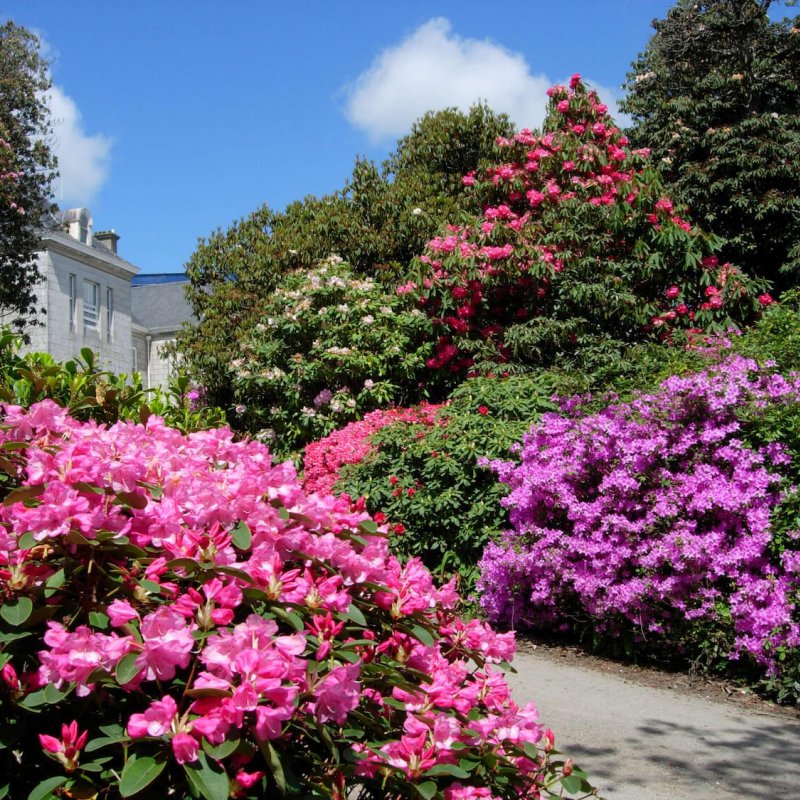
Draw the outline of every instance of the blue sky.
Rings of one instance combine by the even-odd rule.
[[[652,35],[651,20],[665,16],[671,0],[508,0],[503,3],[421,0],[298,0],[294,2],[263,0],[140,0],[134,3],[99,0],[0,0],[0,15],[34,31],[43,39],[54,83],[51,100],[63,179],[55,190],[62,207],[87,206],[93,214],[95,230],[114,228],[120,236],[119,253],[146,272],[180,271],[201,238],[263,205],[282,210],[289,201],[338,190],[351,172],[356,154],[380,161],[425,110],[486,100],[495,109],[509,112],[519,126],[533,127],[542,120],[545,88],[579,71],[613,107],[630,64]]]

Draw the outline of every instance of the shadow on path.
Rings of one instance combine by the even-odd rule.
[[[514,662],[517,674],[508,676],[516,702],[534,701],[544,724],[554,730],[557,750],[575,759],[607,800],[731,800],[735,798],[764,798],[768,800],[789,800],[800,797],[800,721],[718,702],[678,691],[640,685],[616,676],[562,663],[538,652],[518,654]]]

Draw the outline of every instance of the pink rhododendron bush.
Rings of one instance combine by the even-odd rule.
[[[549,630],[568,629],[627,639],[645,650],[661,644],[669,652],[681,646],[686,656],[736,659],[773,674],[796,668],[800,644],[800,549],[797,530],[776,532],[772,517],[784,491],[797,491],[780,483],[790,457],[778,440],[747,447],[748,425],[784,406],[792,414],[800,402],[800,377],[786,378],[741,356],[730,356],[703,372],[666,379],[658,392],[587,415],[579,399],[566,402],[561,414],[545,414],[518,446],[520,462],[494,461],[492,466],[511,492],[502,502],[509,508],[512,529],[485,550],[481,565],[482,605],[492,621]]]
[[[498,164],[463,179],[480,198],[484,212],[467,224],[451,225],[430,243],[417,264],[419,276],[397,288],[398,292],[415,298],[437,328],[436,352],[427,362],[432,369],[459,374],[496,361],[540,366],[575,357],[586,363],[603,363],[609,351],[640,340],[669,341],[681,332],[717,330],[746,319],[762,305],[771,303],[763,281],[754,280],[713,254],[721,242],[692,224],[688,210],[670,197],[646,150],[633,150],[594,91],[589,91],[576,74],[568,86],[553,86],[542,134],[524,129],[511,138],[498,139]]]
[[[498,665],[514,654],[513,637],[458,617],[452,584],[437,588],[418,560],[402,564],[392,557],[375,522],[345,499],[304,493],[290,464],[272,465],[267,448],[256,442],[235,442],[226,428],[182,435],[152,416],[144,426],[123,421],[110,427],[77,421],[48,400],[26,410],[7,405],[0,420],[0,626],[0,796],[16,798],[256,798],[286,796],[317,798],[434,798],[583,796],[589,789],[583,774],[553,756],[552,735],[541,728],[533,705],[516,706]]]

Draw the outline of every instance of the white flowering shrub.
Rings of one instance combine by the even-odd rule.
[[[316,440],[373,409],[395,404],[409,404],[426,397],[429,389],[424,383],[425,362],[433,353],[429,319],[406,298],[372,280],[356,276],[343,260],[333,255],[312,269],[289,272],[263,307],[260,319],[243,345],[243,357],[233,362],[235,411],[240,426],[256,433],[280,456],[292,455],[308,442]]]

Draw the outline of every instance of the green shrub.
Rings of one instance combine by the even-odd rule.
[[[82,421],[90,420],[110,424],[122,419],[145,421],[152,413],[163,417],[168,425],[185,432],[210,428],[225,423],[224,413],[219,409],[198,403],[200,392],[192,387],[187,377],[179,376],[172,379],[167,389],[145,389],[139,375],[116,374],[100,369],[91,350],[85,347],[79,356],[62,363],[46,353],[19,354],[20,339],[11,332],[0,329],[0,401],[28,408],[34,403],[49,399],[68,409],[73,417]]]
[[[573,385],[573,379],[553,372],[493,378],[471,378],[454,391],[447,406],[440,411],[434,424],[397,422],[373,434],[371,451],[361,462],[343,466],[336,488],[354,497],[364,496],[370,513],[384,514],[394,532],[392,544],[396,554],[420,557],[432,571],[443,574],[458,573],[469,591],[476,575],[475,566],[487,541],[507,524],[507,516],[499,501],[505,492],[489,471],[479,465],[479,459],[505,456],[509,445],[520,438],[542,411],[555,409],[552,394]]]

